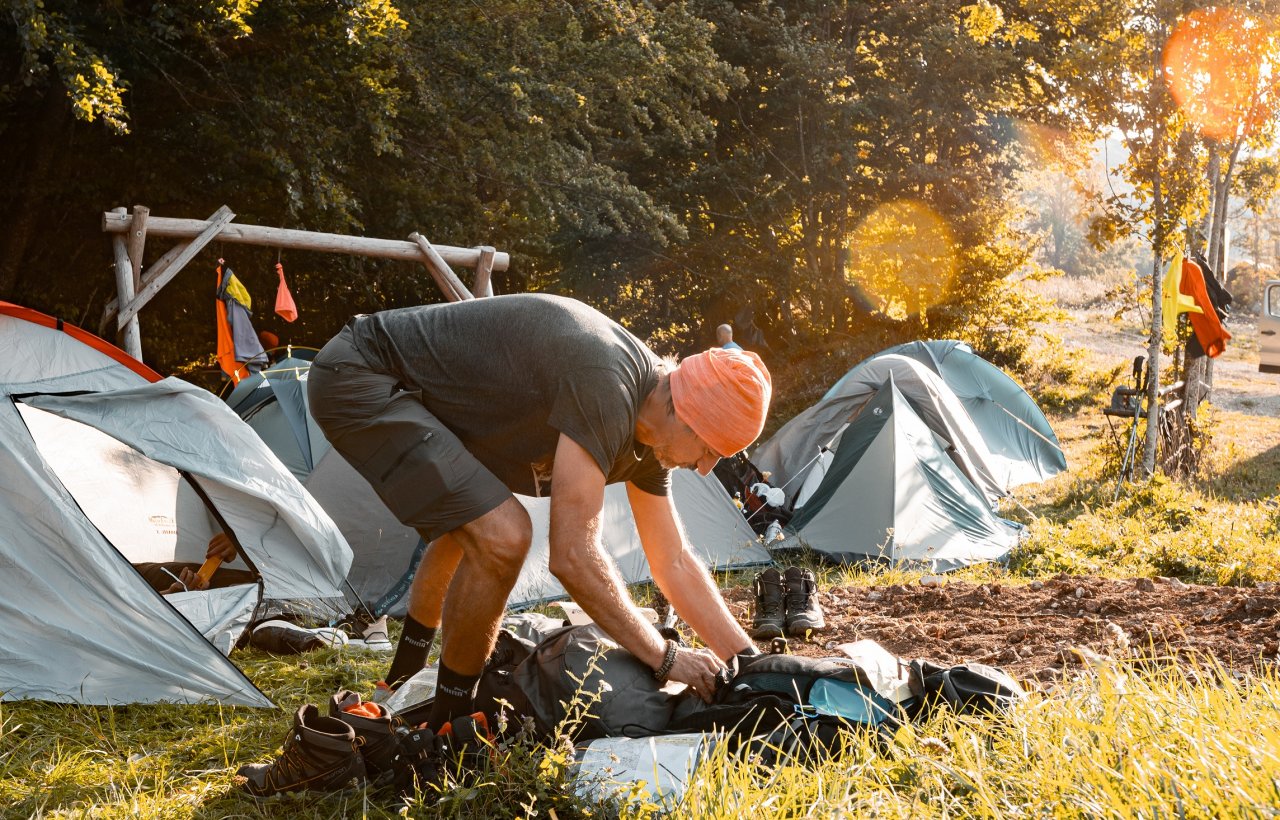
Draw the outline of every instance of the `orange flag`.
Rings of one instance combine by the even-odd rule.
[[[297,320],[298,312],[294,300],[289,290],[286,282],[282,264],[277,262],[275,267],[279,277],[278,287],[275,306],[275,312],[289,323]]]

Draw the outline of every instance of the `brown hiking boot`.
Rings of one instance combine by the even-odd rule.
[[[392,778],[393,762],[397,754],[399,742],[394,727],[399,723],[384,707],[371,701],[362,701],[359,694],[346,690],[341,690],[330,699],[328,715],[350,726],[354,732],[356,745],[364,764],[366,774],[372,786],[378,787],[387,784]]]
[[[293,728],[285,739],[281,756],[271,764],[246,764],[237,770],[237,782],[254,797],[263,797],[294,791],[338,791],[363,782],[365,773],[363,761],[356,748],[355,734],[351,726],[339,720],[321,715],[316,706],[308,704],[300,708],[296,714]]]
[[[825,628],[825,619],[817,599],[816,580],[812,571],[798,567],[789,567],[783,575],[783,583],[785,587],[785,606],[786,610],[785,623],[786,632],[793,637],[803,637],[808,632]]]
[[[753,617],[751,637],[758,640],[765,640],[782,637],[784,632],[784,595],[783,578],[776,568],[770,567],[757,575],[754,582],[755,598],[755,611]]]

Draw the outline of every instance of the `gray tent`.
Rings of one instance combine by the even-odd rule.
[[[2,699],[40,699],[97,704],[140,702],[202,702],[270,706],[267,700],[226,657],[262,598],[342,601],[338,587],[350,563],[350,551],[334,524],[259,438],[215,396],[177,379],[164,379],[99,338],[34,311],[0,302],[0,461],[0,668]],[[260,574],[260,582],[201,592],[158,595],[131,564],[144,561],[202,561],[208,538],[220,528],[231,533],[251,567]]]
[[[291,355],[263,371],[242,380],[227,397],[227,403],[252,427],[336,523],[353,549],[353,560],[347,580],[360,600],[376,612],[403,615],[407,601],[402,597],[423,545],[418,534],[398,521],[356,470],[332,447],[309,414],[305,382],[311,362]]]
[[[397,521],[365,480],[333,449],[308,414],[305,382],[310,362],[291,357],[239,383],[226,400],[266,442],[332,516],[352,546],[355,555],[348,581],[364,601],[394,614],[403,614],[407,601],[398,597],[407,587],[415,552],[422,545],[416,532]],[[672,497],[691,544],[709,566],[723,569],[768,563],[769,556],[717,480],[679,469],[672,474]],[[606,490],[601,538],[629,584],[652,579],[640,546],[623,485],[610,485]],[[529,558],[508,602],[513,608],[563,595],[563,589],[547,569],[549,500],[516,496],[530,513],[535,535]]]
[[[821,449],[835,450],[845,424],[892,378],[917,415],[939,439],[961,473],[992,502],[1005,495],[1008,488],[999,481],[986,443],[957,397],[936,374],[915,360],[900,356],[886,355],[864,363],[841,380],[838,390],[829,391],[827,396],[795,417],[753,452],[752,460],[760,469],[771,472],[770,483],[784,488],[793,501],[810,470],[816,465]]]
[[[1023,484],[1044,481],[1066,469],[1065,455],[1045,416],[1031,396],[1002,370],[974,353],[966,343],[952,340],[932,340],[911,342],[893,347],[858,365],[832,387],[824,398],[840,394],[848,382],[861,380],[859,373],[884,356],[906,356],[920,362],[939,375],[960,400],[985,441],[991,456],[990,463],[1001,486],[1011,488]]]
[[[918,562],[936,571],[945,571],[975,563],[1002,559],[1019,540],[1019,527],[995,516],[983,495],[962,471],[946,443],[924,422],[891,376],[859,409],[841,436],[833,458],[818,488],[786,526],[787,538],[777,548],[806,547],[836,560],[882,559],[892,562]]]

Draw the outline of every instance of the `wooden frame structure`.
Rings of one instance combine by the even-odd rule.
[[[138,315],[142,308],[215,238],[222,242],[404,260],[422,263],[450,302],[492,294],[491,272],[508,270],[510,255],[485,245],[471,248],[434,245],[415,231],[407,241],[352,236],[233,223],[234,213],[224,205],[206,220],[152,217],[145,206],[134,206],[132,213],[121,206],[103,214],[102,230],[112,235],[117,296],[106,305],[99,326],[99,335],[103,335],[114,317],[122,348],[136,360],[143,360]],[[148,236],[180,240],[143,272],[142,258]],[[468,289],[450,266],[474,268],[475,274],[472,289]]]

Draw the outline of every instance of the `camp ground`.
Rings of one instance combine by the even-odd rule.
[[[225,400],[255,430],[335,521],[355,551],[348,583],[356,604],[368,607],[375,614],[404,615],[409,577],[423,546],[417,533],[396,520],[365,480],[331,447],[311,417],[305,388],[310,361],[297,356],[288,356],[236,384]],[[768,563],[770,556],[718,482],[689,471],[676,471],[672,476],[672,496],[690,540],[703,562],[719,570],[740,569]],[[531,516],[535,533],[530,555],[508,602],[515,609],[564,595],[562,586],[547,570],[549,514],[549,499],[517,496]],[[602,540],[628,584],[652,580],[622,485],[611,485],[606,490]]]
[[[899,346],[870,357],[841,377],[815,405],[800,413],[752,453],[755,465],[770,474],[770,482],[788,492],[784,511],[790,514],[783,542],[772,545],[775,550],[807,548],[833,560],[914,563],[939,572],[1005,557],[1023,535],[1023,527],[999,517],[996,504],[1014,487],[1032,481],[1042,481],[1065,469],[1066,462],[1055,436],[1035,402],[1004,373],[958,342],[932,341]]]
[[[270,702],[226,657],[264,599],[307,601],[343,606],[341,586],[352,558],[349,547],[334,524],[254,432],[212,394],[176,379],[165,379],[97,337],[39,312],[0,302],[0,387],[6,400],[0,404],[0,452],[5,480],[0,488],[0,558],[6,571],[0,574],[0,690],[5,700],[31,698],[97,704],[172,701],[269,706]],[[220,530],[230,534],[258,581],[240,586],[162,596],[149,586],[132,564],[140,562],[202,561],[209,537]]]

